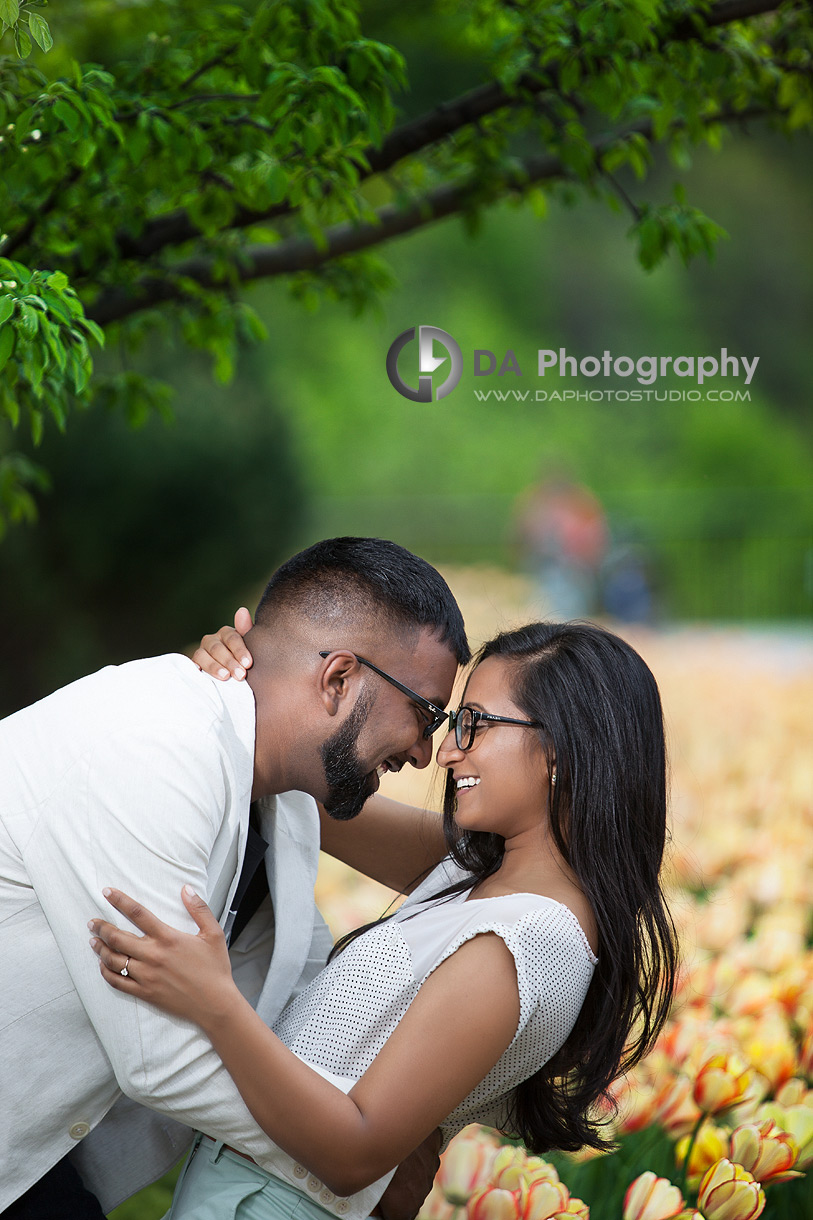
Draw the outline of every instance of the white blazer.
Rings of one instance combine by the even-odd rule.
[[[246,1152],[261,1164],[272,1157],[274,1147],[258,1127],[207,1039],[197,1028],[106,986],[88,941],[87,919],[100,914],[127,925],[104,901],[100,890],[108,884],[130,892],[170,925],[196,931],[179,897],[182,884],[191,883],[225,924],[242,862],[253,776],[255,705],[248,683],[210,680],[183,656],[166,656],[103,669],[0,722],[0,1212],[69,1151],[106,1212],[166,1170],[183,1153],[193,1126]],[[261,803],[261,832],[271,845],[266,858],[273,911],[268,899],[249,923],[232,953],[236,980],[269,1025],[287,1001],[323,966],[331,941],[312,901],[320,840],[315,802],[303,793],[288,793]]]

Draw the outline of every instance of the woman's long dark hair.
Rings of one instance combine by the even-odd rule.
[[[667,1019],[678,968],[678,938],[659,882],[666,837],[666,753],[661,702],[654,677],[642,658],[621,638],[591,623],[538,623],[500,634],[483,646],[474,664],[495,656],[508,663],[514,702],[528,718],[545,726],[538,731],[551,770],[555,763],[556,783],[548,787],[552,838],[590,901],[599,930],[598,962],[575,1027],[558,1053],[514,1091],[509,1110],[509,1127],[532,1152],[612,1147],[602,1128],[614,1106],[608,1092],[611,1083],[647,1055]],[[461,832],[454,822],[455,790],[451,773],[447,776],[443,821],[451,857],[472,876],[441,892],[439,898],[472,888],[500,868],[504,849],[504,838],[488,832]]]

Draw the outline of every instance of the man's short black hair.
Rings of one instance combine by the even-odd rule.
[[[471,656],[461,612],[445,580],[429,563],[393,542],[374,538],[341,537],[321,541],[292,557],[277,570],[268,582],[257,609],[255,620],[258,626],[269,625],[280,612],[293,609],[312,618],[335,616],[338,605],[350,616],[382,615],[397,629],[431,628],[441,641],[449,646],[460,665],[466,664]]]

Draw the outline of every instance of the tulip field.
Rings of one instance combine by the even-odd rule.
[[[642,653],[658,679],[665,707],[671,764],[671,843],[664,877],[669,903],[681,936],[683,967],[671,1018],[655,1049],[627,1080],[617,1082],[613,1128],[620,1147],[612,1154],[531,1156],[486,1128],[469,1127],[450,1144],[420,1220],[666,1220],[675,1216],[688,1220],[813,1220],[813,955],[811,925],[813,878],[813,638],[807,634],[692,628],[659,631],[617,628]],[[447,573],[463,609],[473,642],[544,613],[529,602],[522,583],[487,573]],[[337,934],[381,913],[393,895],[326,859],[317,890],[319,904]],[[387,793],[413,802],[438,804],[440,786],[426,772],[387,776]]]

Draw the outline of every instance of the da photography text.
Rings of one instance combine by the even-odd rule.
[[[636,400],[674,401],[701,398],[699,391],[685,390],[634,391],[594,389],[589,391],[509,389],[515,378],[523,378],[528,367],[539,378],[633,378],[639,385],[650,387],[665,379],[688,378],[700,386],[713,377],[731,378],[748,387],[754,377],[760,358],[731,354],[726,347],[707,355],[617,355],[607,348],[600,354],[578,356],[561,347],[557,349],[538,349],[532,362],[519,359],[514,348],[501,352],[485,348],[474,348],[472,369],[475,377],[503,379],[499,390],[475,389],[477,400],[515,401],[580,400]],[[423,325],[402,331],[391,344],[386,357],[387,374],[393,387],[404,397],[416,402],[432,402],[447,396],[457,387],[463,371],[463,353],[452,335],[438,327]],[[750,399],[750,392],[726,388],[713,391],[707,388],[705,396],[708,400]],[[398,362],[406,348],[410,354]]]

